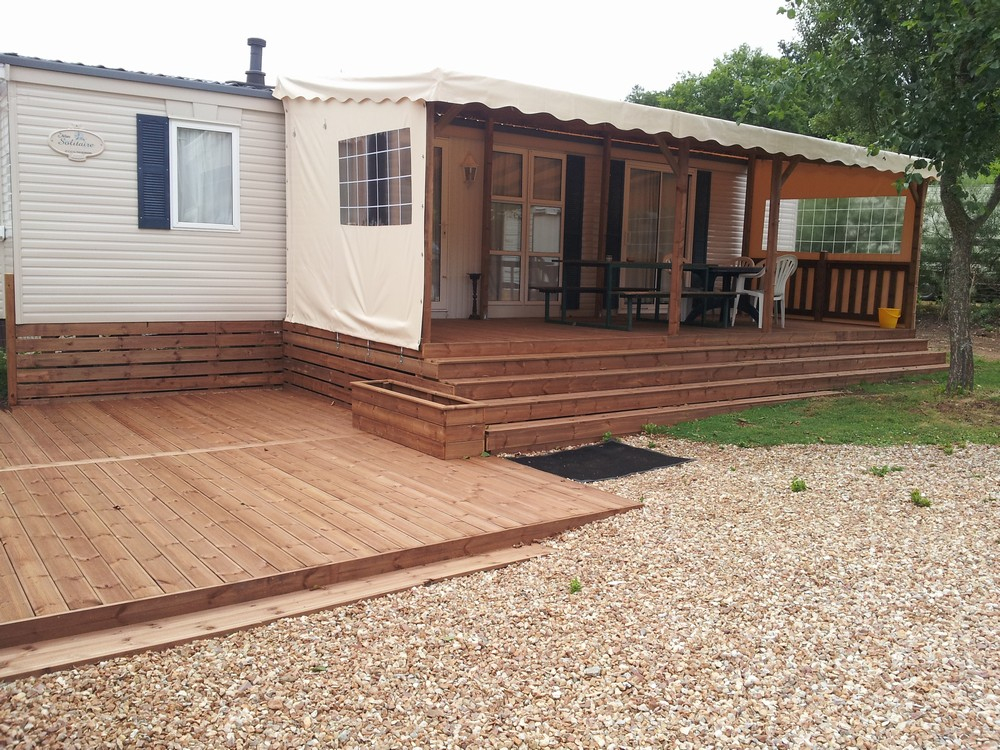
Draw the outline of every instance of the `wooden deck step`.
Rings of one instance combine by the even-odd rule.
[[[747,361],[713,364],[696,364],[671,367],[634,367],[586,372],[540,373],[457,379],[449,381],[453,394],[470,399],[485,400],[548,394],[659,386],[756,378],[773,378],[793,375],[873,368],[884,368],[888,365],[897,368],[944,364],[945,354],[926,351],[904,351],[872,354],[854,354]]]
[[[716,364],[765,359],[788,359],[798,357],[816,357],[837,353],[845,355],[927,351],[926,341],[909,338],[889,340],[867,340],[840,342],[750,343],[742,345],[640,349],[612,349],[603,351],[551,352],[513,356],[459,357],[425,360],[424,376],[447,382],[469,378],[512,376],[558,372],[575,372],[643,367],[663,368],[696,364]]]
[[[488,428],[486,436],[486,449],[492,453],[544,450],[570,445],[597,441],[607,434],[622,435],[639,433],[646,424],[669,425],[715,415],[739,411],[753,407],[819,397],[839,395],[840,391],[824,390],[763,397],[706,402],[698,404],[674,406],[535,421],[493,425]]]
[[[943,371],[944,365],[928,365],[921,368],[865,370],[815,376],[792,377],[773,382],[769,390],[766,381],[748,381],[734,388],[734,383],[723,383],[716,387],[704,384],[688,389],[683,386],[661,389],[664,399],[659,405],[638,393],[615,402],[620,408],[594,409],[593,402],[600,397],[596,394],[573,394],[579,398],[535,408],[522,408],[519,412],[505,411],[502,418],[488,423],[486,431],[486,448],[489,452],[544,449],[597,440],[606,434],[621,435],[639,432],[645,424],[671,424],[763,405],[839,393],[831,388],[865,382],[879,382],[909,375]],[[514,413],[533,415],[521,420],[509,418]],[[553,398],[545,396],[527,400],[542,401]],[[669,396],[682,396],[671,402]]]
[[[166,648],[201,638],[221,636],[235,631],[292,616],[300,616],[470,573],[493,569],[546,554],[551,550],[539,544],[527,544],[390,572],[326,586],[222,607],[83,634],[24,645],[0,648],[0,681],[25,677],[149,650]]]
[[[943,365],[932,364],[912,367],[896,367],[787,375],[779,377],[697,382],[672,385],[566,393],[547,394],[481,401],[487,427],[496,424],[599,414],[727,400],[738,400],[826,390],[865,381],[878,382],[908,375],[936,373],[943,369]]]

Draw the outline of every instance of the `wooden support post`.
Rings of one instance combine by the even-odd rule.
[[[435,189],[435,172],[436,166],[434,158],[435,114],[434,103],[426,103],[426,145],[425,162],[424,251],[424,281],[421,338],[421,346],[431,338],[433,295],[432,277],[433,269],[433,232]]]
[[[914,200],[914,211],[911,242],[911,251],[904,288],[902,308],[902,327],[916,329],[917,286],[919,277],[919,268],[922,244],[922,234],[921,230],[926,202],[928,181],[924,180],[919,186],[910,185],[910,193]]]
[[[9,406],[17,405],[17,352],[15,288],[14,274],[4,274],[5,306],[5,342],[7,362],[7,401]]]
[[[829,306],[829,291],[827,281],[829,270],[827,252],[821,252],[817,263],[813,285],[813,312],[814,320],[818,322],[822,321]]]
[[[682,142],[676,161],[675,183],[676,187],[675,200],[675,220],[671,258],[671,280],[670,285],[671,303],[668,309],[668,335],[677,335],[680,330],[684,255],[686,239],[684,229],[686,224],[688,192],[689,145]]]
[[[762,328],[765,333],[771,333],[773,322],[775,267],[777,252],[777,244],[780,207],[781,186],[783,181],[781,157],[777,156],[772,159],[771,166],[771,179],[770,204],[768,218],[768,234],[766,250],[766,269],[763,281],[764,295],[759,312],[762,322]]]
[[[488,319],[489,291],[491,283],[491,245],[492,225],[491,218],[494,133],[495,124],[494,120],[491,115],[486,121],[484,136],[484,160],[482,186],[481,252],[480,307],[480,315],[482,319]],[[521,277],[527,279],[526,272]]]

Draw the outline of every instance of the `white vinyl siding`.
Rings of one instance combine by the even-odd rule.
[[[19,310],[19,323],[283,319],[285,306],[285,232],[284,121],[280,102],[265,99],[17,68],[9,90],[17,105],[17,122],[12,136],[19,156],[19,196],[15,207]],[[137,222],[136,113],[186,117],[240,127],[240,230],[227,232],[139,230]],[[74,163],[47,146],[49,133],[72,125],[98,134],[105,142],[104,154]]]
[[[725,264],[741,254],[746,192],[746,174],[729,171],[714,171],[712,177],[712,190],[709,214],[708,241],[707,259],[709,263]]]
[[[798,204],[797,200],[784,200],[780,202],[777,248],[777,252],[794,252],[796,248],[796,239]],[[764,221],[761,252],[766,249],[768,238],[768,228],[770,212],[770,200],[765,202]]]

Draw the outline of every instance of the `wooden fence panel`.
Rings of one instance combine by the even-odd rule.
[[[17,397],[22,402],[31,400],[157,393],[249,387],[278,386],[282,384],[282,321],[198,321],[166,323],[17,324],[12,339],[16,354],[8,352],[15,380]]]
[[[822,257],[818,260],[808,259],[800,260],[798,269],[789,282],[788,297],[786,301],[787,311],[792,314],[812,316],[815,320],[838,319],[877,322],[879,307],[903,308],[907,288],[914,283],[909,264],[888,261],[878,262],[856,262]]]
[[[348,406],[353,402],[351,383],[357,381],[394,380],[404,383],[418,384],[424,382],[421,375],[430,375],[429,366],[417,351],[364,340],[295,323],[284,323],[284,360],[286,383],[322,394]]]

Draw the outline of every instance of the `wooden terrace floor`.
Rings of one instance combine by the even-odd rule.
[[[631,331],[609,329],[594,325],[569,325],[545,321],[539,318],[523,318],[476,320],[454,319],[436,319],[432,321],[429,341],[425,343],[424,357],[436,357],[460,354],[490,353],[510,349],[512,345],[522,352],[535,346],[544,351],[600,346],[609,349],[650,348],[680,348],[702,346],[723,346],[733,344],[768,343],[864,338],[893,339],[912,337],[915,331],[906,328],[884,329],[865,322],[819,321],[788,316],[784,329],[777,325],[767,335],[745,316],[740,316],[733,327],[718,327],[714,325],[682,325],[678,334],[668,336],[665,323],[644,320],[636,321]]]
[[[16,656],[43,640],[306,591],[417,566],[518,546],[633,507],[621,498],[495,457],[444,461],[352,429],[350,411],[315,395],[293,390],[245,390],[144,398],[82,401],[21,406],[0,415],[0,677],[17,673]]]

